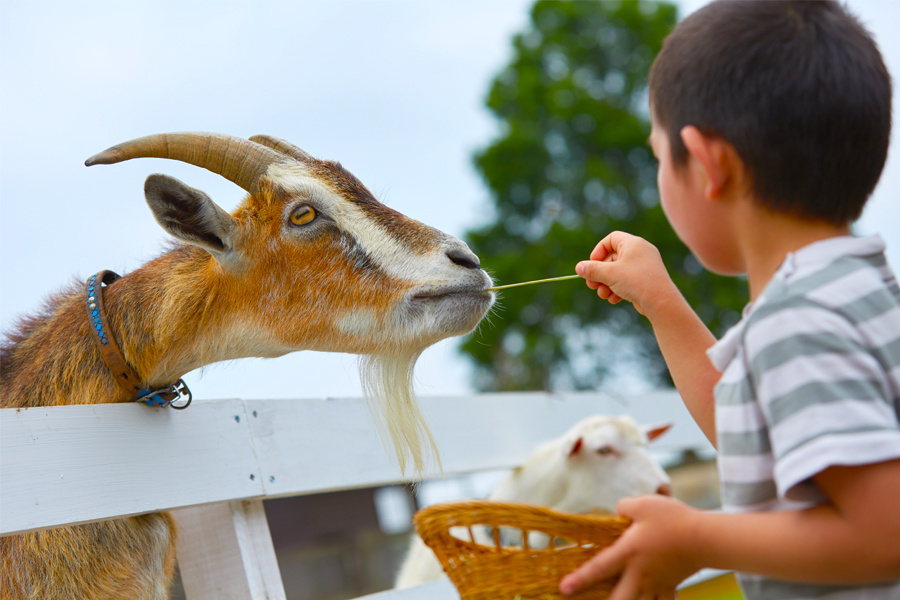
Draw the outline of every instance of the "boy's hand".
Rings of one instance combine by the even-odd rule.
[[[561,581],[559,590],[564,594],[571,594],[589,584],[621,573],[621,577],[608,600],[661,599],[674,599],[676,585],[701,568],[700,560],[691,549],[693,521],[699,512],[675,500],[659,496],[642,496],[621,500],[616,508],[619,513],[632,519],[633,523],[613,545],[605,549]]]
[[[608,299],[610,303],[615,304],[624,299],[632,303],[640,313],[653,320],[652,313],[673,293],[680,297],[680,294],[668,275],[658,250],[644,239],[617,230],[602,240],[591,253],[589,261],[582,261],[576,265],[576,273],[586,279],[588,287],[595,289],[601,298]]]

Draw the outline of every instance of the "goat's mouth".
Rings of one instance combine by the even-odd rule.
[[[436,340],[467,333],[473,330],[490,309],[494,301],[494,295],[484,289],[485,285],[479,282],[459,285],[426,285],[409,291],[403,304],[403,317],[406,322],[414,325],[419,334]]]
[[[457,297],[471,297],[488,300],[492,299],[492,294],[481,287],[448,287],[444,288],[435,288],[419,289],[409,297],[412,302],[420,301],[439,300]]]

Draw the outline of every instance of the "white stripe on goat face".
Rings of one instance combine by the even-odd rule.
[[[386,306],[388,314],[373,306],[358,305],[336,318],[335,326],[345,334],[372,343],[388,344],[407,343],[423,348],[445,337],[464,334],[472,330],[486,313],[493,301],[493,294],[483,291],[492,284],[490,277],[477,266],[477,258],[463,242],[390,209],[379,203],[361,183],[335,163],[315,163],[307,164],[273,165],[267,174],[289,195],[305,198],[319,207],[344,233],[349,241],[343,249],[348,258],[363,270],[377,268],[387,279],[399,283],[390,290],[381,288],[382,299],[393,298]]]
[[[323,182],[304,165],[297,163],[273,164],[266,175],[275,180],[290,194],[306,197],[322,206],[325,213],[353,238],[371,260],[390,277],[417,285],[445,285],[458,282],[458,267],[450,261],[444,252],[453,247],[468,247],[462,242],[438,230],[403,216],[404,226],[414,227],[428,233],[429,243],[412,248],[397,239],[395,233],[379,224],[354,202],[346,199],[332,189],[328,182]],[[424,240],[427,236],[419,236],[416,240]]]

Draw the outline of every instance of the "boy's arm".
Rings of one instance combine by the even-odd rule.
[[[850,584],[894,581],[900,578],[900,510],[900,459],[867,465],[830,467],[812,478],[832,501],[806,510],[743,515],[746,519],[732,523],[715,521],[723,517],[740,515],[711,514],[706,533],[701,530],[701,540],[709,539],[705,552],[711,559],[721,552],[719,560],[728,565],[719,568],[747,570],[775,578],[821,583]],[[735,545],[733,535],[745,541]]]
[[[867,465],[828,468],[813,478],[832,501],[809,509],[794,511],[729,514],[698,511],[671,499],[657,496],[645,496],[621,501],[617,510],[633,519],[633,524],[613,546],[601,552],[561,582],[563,593],[571,593],[589,583],[622,572],[622,577],[609,600],[649,597],[673,598],[675,585],[700,568],[707,567],[750,572],[781,580],[829,584],[875,584],[900,580],[900,513],[896,505],[900,494],[900,459]]]
[[[672,281],[667,272],[657,249],[646,240],[621,232],[613,232],[599,243],[590,256],[591,260],[578,263],[576,271],[598,295],[614,304],[624,299],[632,303],[638,311],[649,319],[674,382],[692,416],[711,443],[716,447],[713,389],[721,374],[715,369],[705,353],[716,341],[714,336],[691,308]]]

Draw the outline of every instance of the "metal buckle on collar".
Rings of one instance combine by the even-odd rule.
[[[155,390],[147,390],[141,393],[135,400],[137,402],[142,402],[150,406],[163,407],[170,407],[177,410],[182,410],[188,407],[192,400],[192,396],[191,392],[182,378],[163,388]],[[177,401],[186,397],[186,403],[179,405],[173,403]]]

